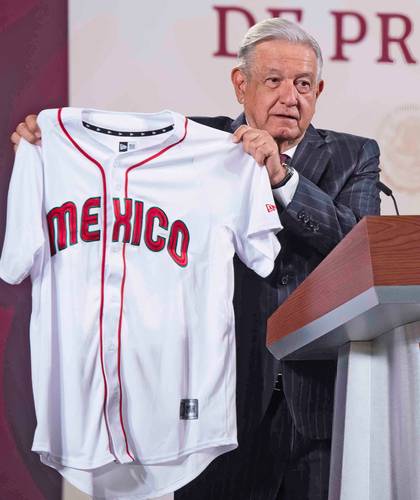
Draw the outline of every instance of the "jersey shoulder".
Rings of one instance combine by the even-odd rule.
[[[205,166],[212,166],[211,170],[220,178],[224,178],[224,182],[229,183],[237,187],[243,182],[246,183],[248,178],[252,176],[255,170],[260,169],[253,157],[244,151],[243,143],[234,143],[231,131],[227,130],[233,121],[226,117],[206,118],[201,117],[199,122],[195,119],[189,118],[188,130],[185,145],[189,147],[192,152],[196,165],[200,165],[200,170],[205,171]]]
[[[37,117],[37,122],[43,133],[43,134],[47,131],[56,128],[58,124],[58,114],[59,108],[52,108],[50,109],[45,109],[40,112]]]
[[[186,140],[186,144],[193,146],[198,150],[205,147],[205,144],[213,150],[213,154],[226,150],[226,147],[230,148],[234,143],[232,141],[232,133],[229,131],[211,126],[207,124],[197,122],[191,119],[188,119],[188,126]]]

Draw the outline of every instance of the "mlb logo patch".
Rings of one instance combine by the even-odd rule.
[[[277,210],[276,205],[272,204],[266,204],[266,208],[268,212],[272,212]]]

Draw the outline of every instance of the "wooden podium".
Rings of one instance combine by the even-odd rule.
[[[276,358],[306,360],[338,358],[335,400],[329,500],[419,500],[420,494],[420,216],[380,216],[364,218],[307,278],[268,320],[267,346]]]

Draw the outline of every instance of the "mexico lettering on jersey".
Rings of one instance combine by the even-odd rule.
[[[174,262],[181,266],[187,265],[188,259],[189,231],[185,223],[179,219],[170,224],[164,211],[158,207],[151,207],[144,216],[144,231],[142,231],[143,223],[144,202],[140,200],[112,198],[113,210],[112,241],[117,242],[121,241],[139,246],[142,237],[147,248],[151,251],[158,252],[165,248]],[[98,211],[101,206],[101,197],[95,197],[84,201],[81,214],[77,214],[77,205],[69,200],[59,207],[55,207],[47,213],[47,217],[51,256],[71,245],[77,244],[79,240],[86,242],[92,242],[101,240],[101,230],[91,228],[98,224]],[[166,236],[155,236],[155,223],[166,232]]]
[[[0,265],[0,276],[10,283],[18,283],[31,274],[33,303],[30,332],[33,388],[37,420],[33,450],[39,453],[43,462],[55,468],[80,489],[99,498],[146,498],[175,490],[193,479],[217,456],[236,447],[234,317],[233,313],[233,253],[262,277],[270,274],[280,247],[275,233],[281,228],[266,170],[259,167],[240,145],[233,145],[230,134],[199,125],[170,110],[154,114],[119,113],[70,108],[41,112],[42,148],[22,142],[18,149],[9,191],[6,234]]]

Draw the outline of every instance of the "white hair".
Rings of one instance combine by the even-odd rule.
[[[260,42],[268,40],[283,40],[292,43],[306,45],[312,48],[316,56],[317,62],[317,81],[321,80],[323,61],[321,50],[317,41],[298,25],[285,19],[277,18],[271,18],[260,22],[251,27],[245,35],[239,48],[238,57],[239,62],[238,67],[249,74],[251,63],[251,57],[254,51],[256,45]]]

